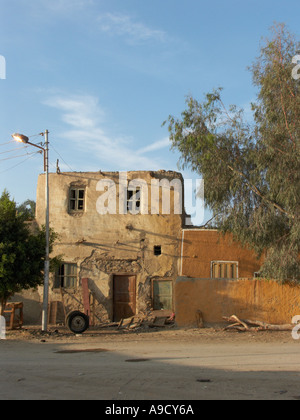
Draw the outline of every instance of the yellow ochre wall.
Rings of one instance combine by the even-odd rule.
[[[224,322],[223,316],[228,316],[235,315],[242,319],[257,320],[274,324],[284,324],[291,323],[293,317],[300,314],[300,286],[281,285],[274,281],[255,279],[228,280],[212,279],[200,279],[181,277],[177,279],[175,287],[176,319],[178,326],[196,326],[196,313],[199,309],[203,314],[204,322],[211,323],[219,323]]]
[[[230,234],[225,236],[216,230],[192,229],[194,230],[184,230],[182,240],[182,248],[181,271],[180,275],[189,277],[200,278],[211,278],[211,261],[235,261],[239,263],[239,278],[250,278],[254,277],[254,273],[259,271],[262,264],[257,258],[254,252],[244,247],[239,242],[234,242]]]
[[[291,323],[293,317],[300,314],[300,286],[282,285],[270,280],[254,279],[254,273],[259,271],[262,263],[251,250],[244,248],[229,235],[224,236],[216,230],[191,229],[183,231],[182,244],[182,253],[180,275],[175,284],[175,300],[176,321],[179,327],[196,326],[196,311],[201,310],[205,323],[224,323],[223,316],[235,315],[243,319],[257,320],[270,323],[279,324]],[[211,261],[237,261],[239,266],[239,279],[232,280],[211,278]]]

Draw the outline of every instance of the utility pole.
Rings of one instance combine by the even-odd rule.
[[[50,261],[49,255],[50,251],[50,238],[49,215],[49,138],[48,140],[49,131],[47,130],[43,133],[39,134],[45,137],[44,147],[37,145],[33,143],[29,142],[29,137],[22,134],[15,133],[12,136],[16,141],[33,146],[43,151],[44,157],[45,186],[45,206],[46,242],[45,259],[44,270],[44,294],[43,299],[42,322],[42,331],[47,331],[48,325],[48,312],[49,290],[49,283]]]
[[[45,180],[45,199],[46,215],[45,219],[46,227],[46,253],[45,257],[44,278],[44,292],[43,301],[42,324],[42,331],[47,331],[48,327],[48,312],[49,290],[49,277],[50,265],[49,261],[50,241],[49,214],[49,144],[48,135],[49,133],[47,129],[44,134],[45,138],[44,160]]]

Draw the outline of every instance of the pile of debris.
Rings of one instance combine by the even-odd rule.
[[[266,330],[273,331],[291,331],[295,326],[291,324],[277,325],[269,324],[261,321],[241,320],[235,315],[230,316],[232,317],[223,317],[223,319],[232,324],[224,328],[225,332],[226,331],[234,329],[242,332],[251,331],[268,331]]]
[[[140,329],[145,328],[143,329],[154,328],[160,328],[173,327],[175,324],[175,314],[173,313],[169,316],[157,316],[150,312],[146,314],[139,314],[139,315],[124,319],[117,323],[113,323],[106,326],[117,327],[118,330],[127,330],[127,331]]]

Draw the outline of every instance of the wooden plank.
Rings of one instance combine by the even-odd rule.
[[[62,287],[60,287],[61,299],[63,307],[64,316],[64,320],[65,320],[67,315],[65,306],[64,297],[63,291]]]
[[[121,320],[118,326],[118,329],[125,328],[129,328],[133,321],[134,317],[132,317],[125,319],[121,319]]]
[[[81,280],[82,284],[83,303],[84,309],[84,313],[90,317],[91,313],[90,306],[90,296],[88,282],[88,278],[84,278]]]
[[[56,301],[52,301],[50,304],[50,309],[48,319],[49,317],[49,321],[48,321],[50,325],[56,325],[57,323],[57,316],[58,302]]]

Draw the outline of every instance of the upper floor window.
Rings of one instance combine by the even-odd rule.
[[[217,279],[237,279],[238,277],[238,262],[215,261],[214,261],[211,264],[212,278]]]
[[[127,211],[132,214],[139,214],[141,211],[141,189],[140,187],[136,187],[133,189],[128,189],[127,192]]]
[[[69,203],[69,210],[72,212],[83,212],[85,209],[85,189],[81,188],[71,188],[70,190]]]

